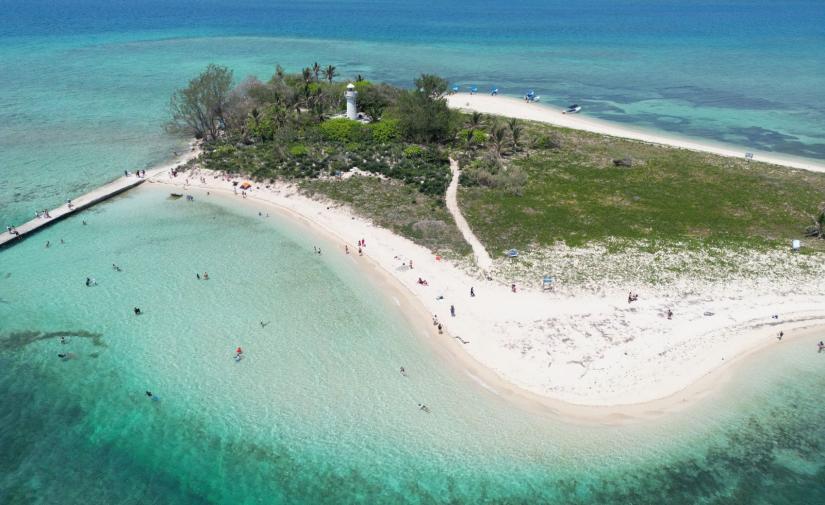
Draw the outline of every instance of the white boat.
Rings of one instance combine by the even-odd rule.
[[[576,113],[580,112],[582,108],[581,106],[577,104],[572,104],[574,105],[569,106],[565,113]]]

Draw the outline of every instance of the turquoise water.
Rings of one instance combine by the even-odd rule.
[[[583,426],[509,405],[451,366],[343,255],[310,253],[322,241],[281,217],[259,218],[253,209],[230,210],[215,202],[168,201],[163,193],[143,188],[62,222],[0,253],[0,503],[582,503],[825,503],[823,360],[807,341],[789,341],[756,359],[719,392],[686,412],[657,421],[620,427]],[[0,0],[0,218],[14,224],[123,173],[164,161],[185,143],[162,132],[168,94],[211,62],[232,66],[238,79],[250,74],[266,78],[278,63],[293,71],[314,61],[336,64],[342,74],[405,84],[420,71],[438,72],[461,84],[496,85],[512,95],[533,87],[551,104],[580,102],[589,114],[633,125],[825,160],[822,2],[593,0],[574,2],[526,0],[515,7],[500,2],[280,1]],[[231,353],[240,344],[248,357],[236,364]],[[433,408],[429,415],[416,410],[420,401]],[[198,282],[194,273],[206,271],[211,280]],[[143,393],[149,388],[161,400],[152,402]]]
[[[169,200],[164,190],[144,187],[58,224],[0,254],[0,503],[668,503],[821,503],[825,498],[825,429],[823,355],[815,354],[812,341],[789,341],[756,359],[721,390],[687,411],[655,421],[618,427],[578,425],[559,418],[520,410],[484,389],[450,364],[398,311],[336,248],[279,216],[258,217],[256,207],[233,209],[217,201]],[[231,355],[240,344],[248,357],[236,364]],[[419,401],[431,407],[430,415],[417,410]],[[95,277],[98,286],[85,287],[85,277]],[[206,271],[210,280],[197,280],[194,273]],[[152,401],[143,394],[149,388],[160,400]],[[323,247],[323,256],[312,254],[314,244]],[[409,377],[397,373],[403,364]],[[65,362],[56,354],[71,353]]]
[[[531,87],[554,105],[582,104],[586,113],[606,119],[768,151],[825,159],[825,22],[825,4],[817,0],[777,1],[588,0],[577,2],[526,0],[514,6],[496,1],[454,2],[341,1],[219,0],[58,0],[0,1],[0,216],[6,223],[19,223],[44,206],[53,205],[122,173],[166,160],[181,143],[162,133],[168,95],[211,62],[232,66],[239,80],[250,74],[268,78],[278,62],[293,72],[315,61],[337,65],[342,77],[355,75],[407,85],[418,72],[437,72],[460,84],[496,85],[506,94],[519,95]]]

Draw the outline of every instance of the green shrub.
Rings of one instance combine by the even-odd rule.
[[[548,150],[553,149],[557,149],[561,148],[561,142],[558,136],[554,135],[542,135],[534,140],[532,146],[536,149],[544,149]]]
[[[370,127],[373,141],[379,143],[389,143],[397,140],[401,134],[398,120],[388,119],[383,121],[372,123]]]
[[[417,145],[410,145],[403,150],[403,156],[406,158],[418,158],[422,156],[424,152],[423,148]]]
[[[362,130],[362,126],[360,122],[344,118],[334,118],[324,122],[319,125],[320,130],[324,138],[327,140],[345,143],[348,142],[357,142],[363,137]]]
[[[214,149],[212,153],[215,157],[219,157],[230,156],[235,154],[236,148],[231,145],[221,145]]]
[[[297,144],[290,147],[289,152],[291,156],[296,157],[306,157],[309,152],[306,146],[302,144]]]

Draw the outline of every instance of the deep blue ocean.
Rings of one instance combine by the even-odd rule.
[[[625,426],[596,427],[518,409],[451,367],[348,260],[308,253],[318,239],[285,219],[262,220],[255,211],[202,200],[178,202],[148,185],[48,228],[37,237],[0,251],[0,504],[268,504],[273,503],[708,504],[825,504],[825,423],[823,359],[806,341],[784,341],[781,349],[757,357],[714,395],[678,415]],[[0,219],[13,225],[121,174],[169,159],[186,141],[163,131],[169,94],[212,62],[233,67],[237,81],[248,75],[269,78],[277,63],[294,72],[315,62],[336,65],[341,75],[406,85],[420,72],[436,72],[461,85],[495,86],[515,96],[532,87],[553,105],[583,104],[587,114],[640,127],[825,160],[825,1],[527,0],[519,2],[178,0],[0,1]],[[229,356],[240,344],[251,358],[236,364]],[[192,272],[210,271],[209,283],[195,280]],[[433,414],[423,415],[414,405],[425,400]],[[82,283],[91,274],[100,284],[91,289]],[[140,319],[130,312],[135,304],[145,309]],[[398,375],[398,364],[407,365],[409,378]],[[257,321],[270,318],[275,322],[263,329]]]

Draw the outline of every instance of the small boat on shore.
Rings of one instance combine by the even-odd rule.
[[[570,106],[563,112],[566,113],[576,113],[580,112],[582,108],[579,104],[574,104]]]

